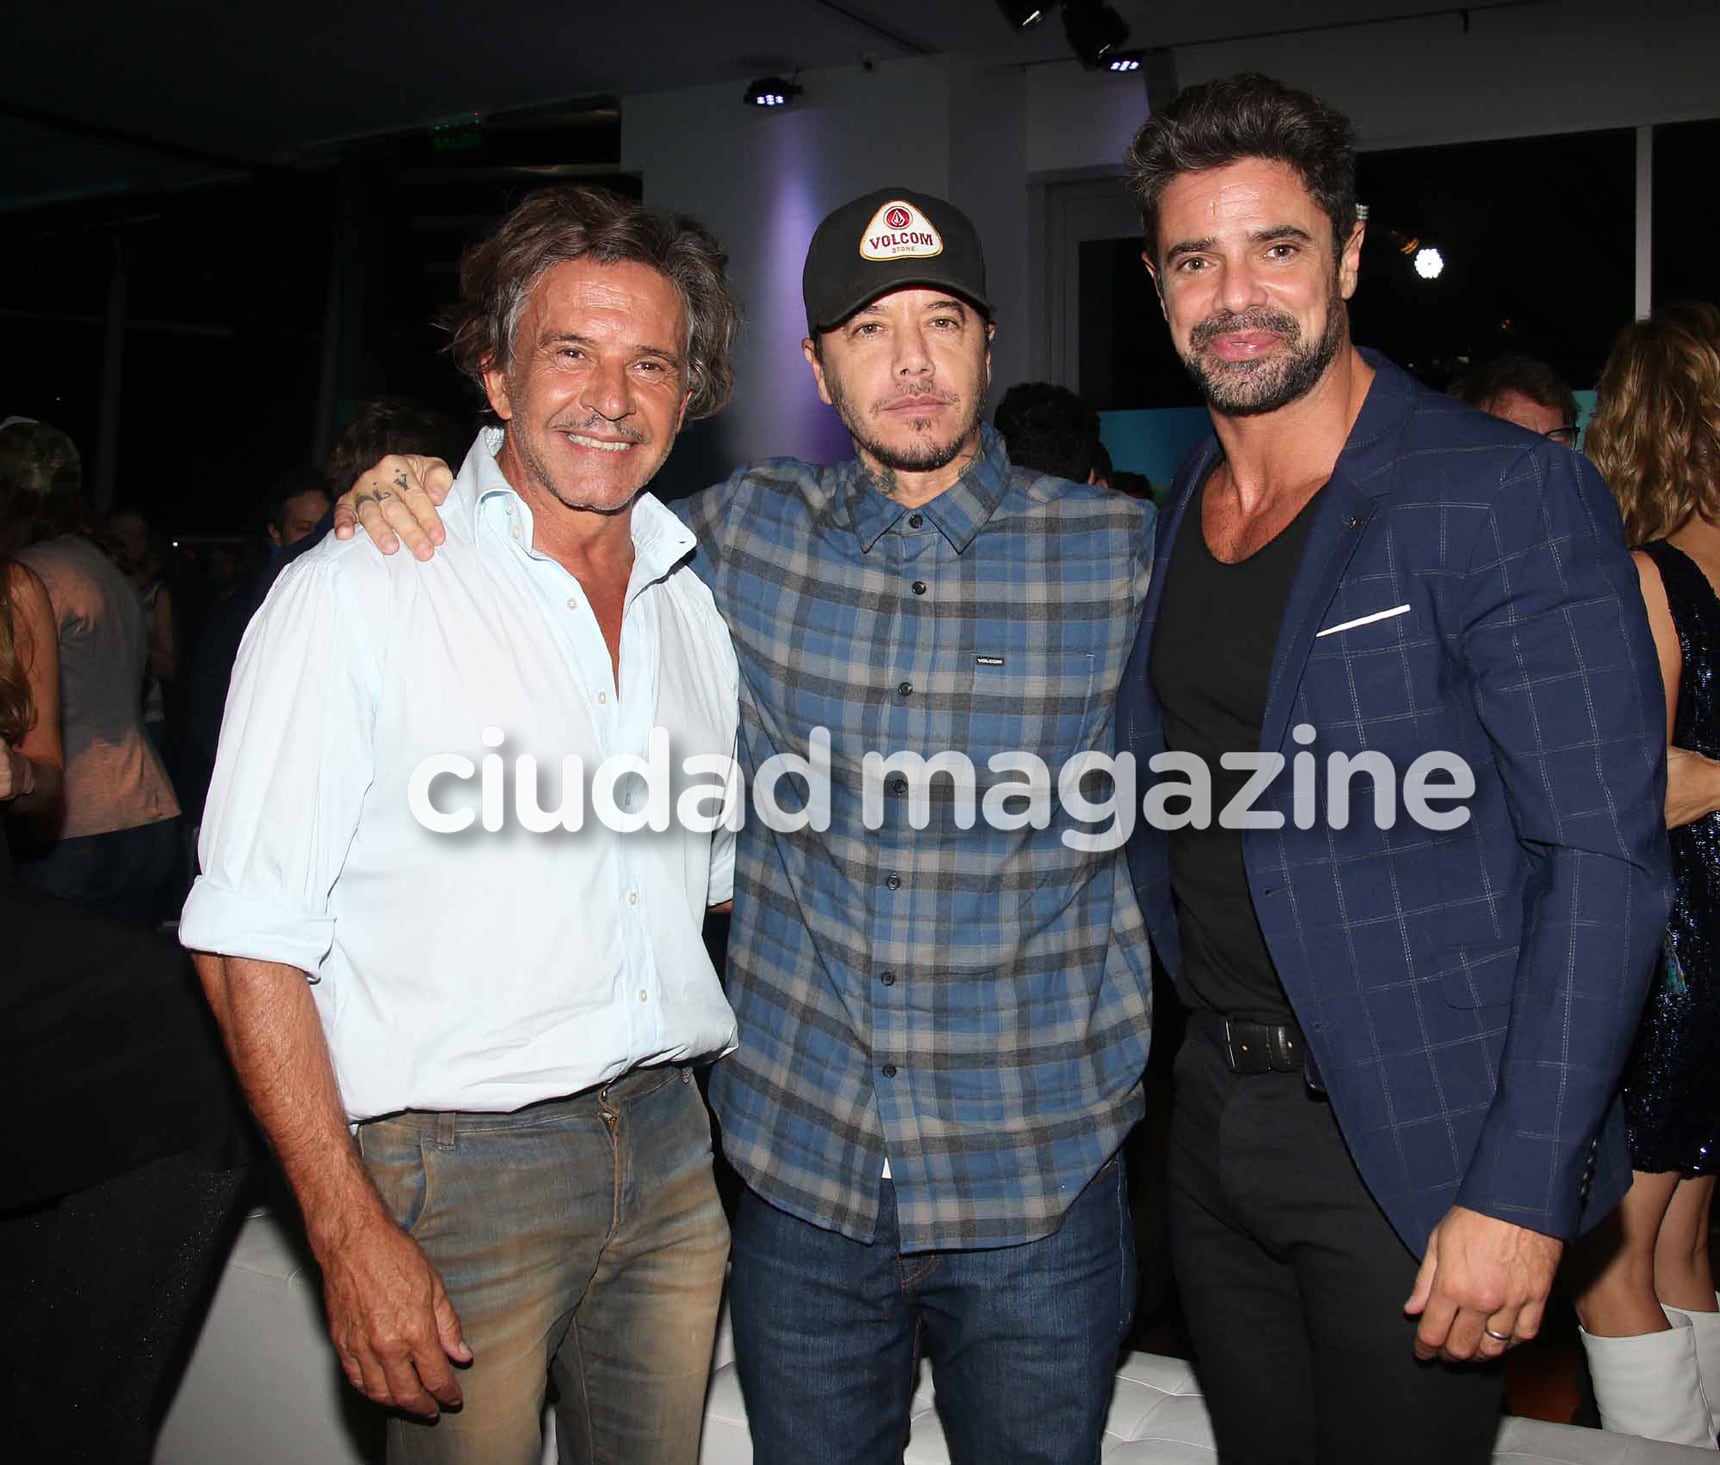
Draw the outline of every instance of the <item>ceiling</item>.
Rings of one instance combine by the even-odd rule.
[[[993,0],[659,0],[647,5],[557,0],[300,0],[293,4],[224,0],[164,0],[54,4],[11,6],[0,90],[0,208],[169,188],[259,166],[303,160],[342,141],[413,130],[461,114],[497,112],[794,70],[921,54],[956,53],[996,61],[1046,62],[1069,54],[1057,20],[1014,35]],[[1441,9],[1441,0],[1232,0],[1221,7],[1171,7],[1158,0],[1110,0],[1132,26],[1131,46],[1168,46],[1422,14]],[[1480,0],[1469,9],[1524,0]]]

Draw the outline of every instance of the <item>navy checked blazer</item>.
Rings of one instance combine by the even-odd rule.
[[[1363,1179],[1406,1245],[1421,1256],[1431,1229],[1453,1203],[1564,1239],[1605,1217],[1629,1186],[1629,1164],[1616,1094],[1669,911],[1670,877],[1663,813],[1666,716],[1655,651],[1613,498],[1586,458],[1438,395],[1369,352],[1378,375],[1319,503],[1276,642],[1260,747],[1293,757],[1297,724],[1314,726],[1319,818],[1296,829],[1288,770],[1255,807],[1284,814],[1283,827],[1244,832],[1249,891],[1269,950]],[[1376,825],[1369,779],[1356,778],[1347,828],[1328,827],[1326,754],[1384,752],[1400,777],[1419,754],[1444,749],[1465,758],[1476,780],[1467,824],[1440,834],[1400,816],[1389,830]],[[1182,465],[1165,509],[1149,596],[1118,702],[1119,740],[1151,784],[1146,761],[1166,747],[1147,663],[1168,561],[1191,499],[1220,456],[1212,438]],[[1142,824],[1130,844],[1130,867],[1156,951],[1179,982],[1182,955],[1169,878],[1167,834]]]

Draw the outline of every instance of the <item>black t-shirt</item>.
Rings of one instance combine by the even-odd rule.
[[[1210,826],[1172,831],[1169,837],[1170,874],[1184,952],[1184,980],[1196,1005],[1236,1018],[1277,1023],[1295,1020],[1259,927],[1245,873],[1242,830],[1219,827],[1218,815],[1251,775],[1221,767],[1221,755],[1233,751],[1258,752],[1274,651],[1292,583],[1301,561],[1318,493],[1287,527],[1250,557],[1230,565],[1216,560],[1206,544],[1202,524],[1203,484],[1187,509],[1169,563],[1150,659],[1152,684],[1162,707],[1167,748],[1201,758],[1209,771],[1212,793]]]

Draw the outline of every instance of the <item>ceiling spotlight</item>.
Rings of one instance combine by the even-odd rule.
[[[1017,30],[1026,30],[1038,24],[1043,18],[1044,12],[1055,0],[997,0],[998,8],[1011,27]]]
[[[1443,257],[1438,249],[1430,246],[1419,249],[1413,260],[1415,271],[1424,280],[1432,280],[1439,277],[1444,267]]]
[[[1141,71],[1145,52],[1137,51],[1114,51],[1108,54],[1105,63],[1105,68],[1114,73],[1131,73]]]
[[[1067,41],[1085,69],[1098,69],[1129,37],[1129,27],[1116,10],[1098,0],[1063,0],[1064,26]]]
[[[798,84],[778,76],[771,76],[757,79],[749,83],[742,97],[747,104],[763,108],[772,109],[785,107],[804,90]]]

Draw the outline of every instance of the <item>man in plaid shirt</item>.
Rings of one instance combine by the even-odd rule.
[[[929,1355],[953,1458],[965,1462],[1094,1460],[1135,1293],[1132,1236],[1119,1148],[1138,1116],[1150,1024],[1150,966],[1142,919],[1114,840],[1085,840],[1076,797],[1030,796],[1018,769],[1030,754],[1056,778],[1076,756],[1112,748],[1114,693],[1129,653],[1152,553],[1152,506],[1010,466],[999,437],[982,423],[993,328],[980,245],[970,222],[943,199],[891,188],[848,202],[819,225],[804,268],[808,366],[855,442],[856,458],[831,467],[780,459],[753,465],[679,507],[700,540],[695,562],[730,625],[742,671],[741,763],[749,779],[772,757],[818,759],[813,729],[828,731],[828,818],[804,781],[778,781],[778,818],[752,811],[739,840],[727,987],[740,1027],[740,1049],[713,1072],[711,1092],[728,1157],[747,1184],[734,1224],[731,1315],[757,1461],[899,1462],[921,1353]],[[964,753],[977,772],[971,819],[953,782],[902,759],[878,771],[868,811],[865,755]],[[400,499],[396,527],[421,551],[429,544],[403,511],[424,499]],[[410,465],[388,459],[362,483]]]

